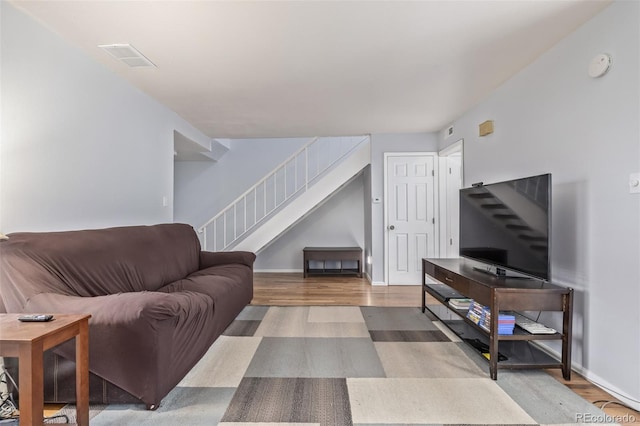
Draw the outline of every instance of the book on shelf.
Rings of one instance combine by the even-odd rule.
[[[449,305],[455,309],[460,310],[468,310],[470,305],[473,301],[472,299],[464,298],[451,298],[448,302]]]
[[[467,314],[467,318],[474,323],[486,331],[490,331],[491,323],[491,313],[489,308],[474,301],[471,302]],[[515,327],[515,316],[505,313],[500,312],[498,318],[498,329],[497,331],[499,335],[512,335]]]

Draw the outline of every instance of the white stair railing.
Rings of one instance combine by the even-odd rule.
[[[210,251],[226,251],[294,198],[301,194],[318,181],[320,177],[352,152],[358,146],[369,139],[366,135],[355,137],[316,137],[287,159],[198,229],[202,237],[203,249]]]

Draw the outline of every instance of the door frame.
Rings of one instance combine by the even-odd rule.
[[[447,205],[447,186],[446,163],[446,158],[453,154],[460,153],[461,157],[461,187],[464,187],[464,139],[460,139],[438,152],[440,171],[438,178],[439,212],[438,216],[441,220],[439,222],[439,254],[442,256],[447,253],[447,220],[448,214]]]
[[[438,152],[430,151],[419,152],[414,151],[410,152],[383,152],[383,221],[384,243],[384,274],[385,284],[389,286],[389,242],[388,223],[389,219],[388,210],[389,205],[388,200],[388,158],[396,156],[434,156],[434,209],[435,213],[434,236],[436,243],[435,250],[437,255],[439,255],[440,245],[436,242],[440,241],[439,231],[440,227],[439,208],[439,159]]]

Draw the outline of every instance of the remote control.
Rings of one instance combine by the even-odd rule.
[[[53,315],[38,314],[34,314],[32,315],[28,315],[20,316],[17,320],[24,322],[45,322],[49,321],[53,319]]]

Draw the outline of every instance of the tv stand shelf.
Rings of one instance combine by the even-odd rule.
[[[489,349],[489,362],[491,378],[496,380],[498,368],[512,369],[531,368],[560,368],[565,379],[570,380],[571,372],[571,336],[573,301],[573,289],[533,279],[526,280],[491,276],[473,269],[470,263],[462,259],[422,259],[422,313],[427,309],[426,298],[427,293],[448,308],[448,312],[453,312],[459,319],[444,318],[432,309],[428,309],[437,316],[458,335],[464,338],[472,338],[487,342]],[[552,334],[531,334],[516,327],[513,335],[498,335],[498,315],[491,315],[490,332],[485,330],[466,318],[466,310],[458,310],[448,305],[446,298],[429,286],[426,279],[427,275],[444,284],[465,297],[471,298],[484,306],[488,306],[492,313],[502,311],[563,311],[563,332]],[[562,359],[560,363],[530,343],[537,340],[562,340]],[[499,346],[501,355],[505,351],[509,353],[509,360],[498,362]]]

